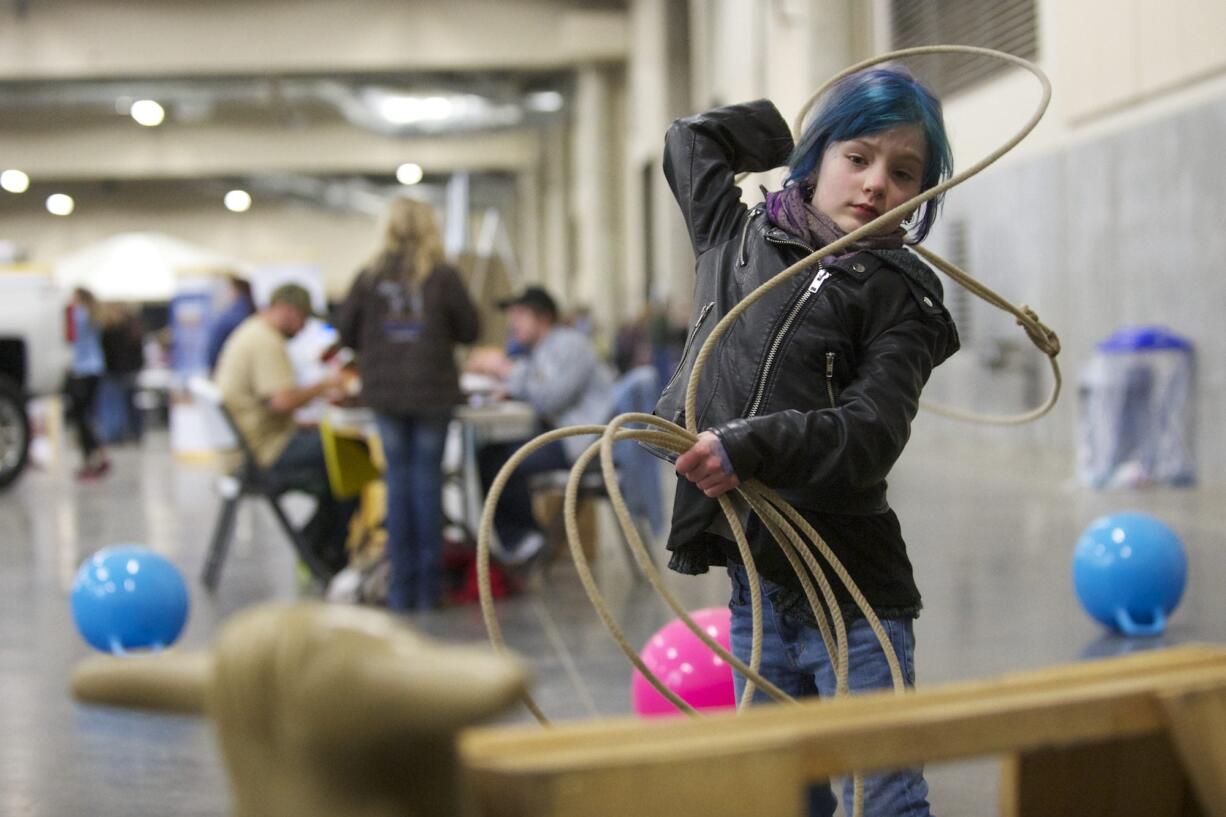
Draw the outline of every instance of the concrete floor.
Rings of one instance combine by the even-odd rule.
[[[1207,488],[1100,495],[1074,486],[1064,466],[1025,452],[964,450],[928,443],[921,433],[893,474],[891,495],[906,532],[926,607],[916,626],[918,678],[924,685],[1192,641],[1226,643],[1226,598],[1217,584],[1226,571],[1226,490]],[[244,606],[301,593],[289,550],[266,510],[250,502],[240,516],[238,538],[215,596],[204,595],[196,582],[216,508],[210,468],[175,462],[164,435],[153,434],[141,448],[115,449],[113,475],[102,483],[77,485],[66,464],[52,471],[31,471],[0,500],[0,816],[57,817],[64,815],[225,815],[229,807],[224,778],[206,725],[190,717],[144,714],[77,705],[65,688],[71,665],[89,652],[70,621],[68,590],[79,562],[99,547],[124,542],[145,544],[175,560],[192,584],[192,614],[180,645],[190,648],[206,644],[223,618]],[[1192,569],[1185,599],[1161,639],[1132,640],[1109,636],[1081,612],[1070,585],[1070,556],[1079,531],[1097,514],[1126,509],[1147,510],[1167,520],[1184,539]],[[534,695],[555,719],[628,714],[630,669],[588,605],[570,565],[557,564],[549,571],[542,590],[502,603],[499,614],[509,644],[529,659],[537,674]],[[604,536],[599,580],[632,643],[639,643],[672,616],[645,584],[633,582],[614,535]],[[929,768],[934,813],[948,816],[995,813],[996,764],[982,761]],[[413,616],[412,624],[437,637],[465,641],[485,640],[476,606]],[[671,577],[671,585],[690,609],[726,603],[725,576]]]

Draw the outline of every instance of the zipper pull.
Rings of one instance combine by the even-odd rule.
[[[826,352],[826,365],[825,374],[827,381],[832,381],[834,376],[835,356],[835,352]]]
[[[808,288],[809,293],[816,293],[825,281],[830,277],[830,273],[825,268],[820,268]]]

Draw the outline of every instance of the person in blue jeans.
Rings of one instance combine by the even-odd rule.
[[[385,459],[387,556],[391,567],[387,604],[393,610],[430,610],[442,602],[442,459],[447,428],[454,406],[462,401],[455,358],[455,345],[475,341],[479,327],[477,312],[456,270],[444,263],[441,237],[432,207],[424,202],[399,197],[388,207],[383,245],[357,277],[340,310],[337,323],[341,343],[355,351],[363,402],[374,410]]]
[[[75,473],[76,478],[83,481],[101,478],[110,471],[110,460],[98,434],[95,415],[99,386],[105,371],[105,363],[100,332],[100,305],[91,291],[83,287],[76,287],[68,308],[71,342],[71,364],[66,384],[66,393],[69,399],[69,417],[76,430],[81,453],[81,465]]]
[[[449,413],[392,414],[381,412],[377,414],[377,427],[386,462],[384,476],[387,492],[385,526],[388,536],[387,554],[391,575],[387,603],[389,608],[426,610],[436,608],[441,603],[442,513],[442,461],[450,417]]]
[[[922,604],[897,517],[887,501],[886,477],[906,445],[923,387],[934,368],[959,349],[958,337],[937,276],[907,248],[925,239],[937,215],[937,199],[891,216],[865,236],[794,275],[748,307],[727,330],[699,379],[695,420],[699,439],[674,462],[678,477],[669,542],[671,569],[691,575],[726,565],[732,577],[732,647],[748,663],[752,623],[747,570],[716,499],[751,479],[774,490],[810,523],[845,568],[888,633],[908,686],[914,683],[912,623]],[[796,145],[780,113],[766,100],[721,108],[674,122],[665,140],[665,173],[684,215],[697,262],[691,330],[681,363],[658,401],[655,414],[685,424],[685,394],[697,354],[715,324],[750,292],[817,250],[888,214],[950,175],[952,163],[939,100],[904,69],[887,65],[844,77],[826,96]],[[800,580],[764,522],[742,504],[739,514],[764,594],[763,676],[795,697],[830,696],[836,692],[835,672]],[[847,624],[851,691],[888,690],[892,684],[885,653],[842,582],[826,569],[837,606]],[[922,770],[913,768],[866,778],[863,811],[876,817],[922,817],[930,813]],[[785,184],[752,208],[743,204],[735,178],[740,172],[763,172],[787,164]],[[830,817],[837,799],[825,783],[810,792],[810,815]],[[842,805],[852,813],[848,787]]]

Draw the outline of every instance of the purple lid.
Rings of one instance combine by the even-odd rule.
[[[1155,326],[1140,326],[1121,329],[1097,344],[1097,350],[1107,353],[1119,353],[1150,350],[1191,350],[1191,343],[1187,339],[1175,334],[1165,327]]]

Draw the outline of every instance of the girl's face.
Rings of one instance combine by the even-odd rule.
[[[924,132],[919,124],[905,124],[884,131],[830,144],[824,154],[819,169],[813,199],[814,207],[829,217],[846,232],[851,232],[920,193],[927,148]],[[877,234],[888,234],[897,229],[905,218],[905,213],[881,227]]]

